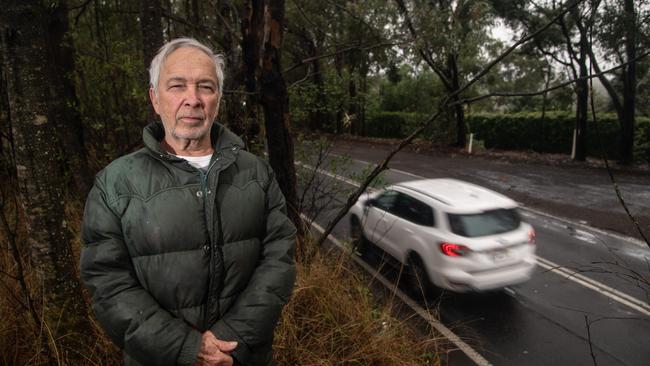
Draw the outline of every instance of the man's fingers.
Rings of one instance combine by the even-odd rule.
[[[223,341],[215,338],[215,342],[220,351],[225,352],[230,352],[234,350],[237,347],[238,343],[234,341]]]

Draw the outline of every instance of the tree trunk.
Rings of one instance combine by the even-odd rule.
[[[275,172],[278,182],[287,202],[289,216],[300,231],[302,227],[302,222],[297,207],[296,180],[294,160],[294,147],[290,132],[289,107],[289,100],[286,85],[282,75],[281,60],[281,49],[283,38],[284,17],[285,5],[284,0],[268,0],[265,11],[264,48],[261,75],[261,102],[264,110],[267,142],[270,163]]]
[[[355,135],[359,135],[358,121],[359,113],[358,95],[357,90],[356,83],[354,78],[354,74],[351,70],[348,75],[348,93],[349,101],[347,111],[347,113],[350,119],[350,134]]]
[[[635,124],[635,108],[637,80],[636,69],[636,34],[637,24],[636,13],[633,0],[624,0],[624,13],[626,28],[626,34],[624,39],[626,59],[628,63],[622,70],[621,78],[623,86],[622,96],[623,102],[620,98],[611,82],[606,76],[601,74],[602,70],[594,53],[592,47],[589,47],[588,52],[595,71],[599,74],[599,79],[607,92],[616,111],[621,130],[619,142],[620,164],[631,164],[633,160]]]
[[[250,148],[250,144],[247,140],[246,127],[246,115],[244,105],[245,105],[246,95],[239,92],[244,84],[243,68],[242,64],[241,41],[237,34],[232,31],[232,26],[238,25],[241,26],[241,20],[237,17],[239,12],[233,9],[233,5],[228,1],[220,0],[217,4],[217,10],[224,21],[219,23],[219,28],[215,29],[215,33],[220,37],[218,43],[222,45],[224,54],[226,58],[224,74],[225,73],[224,91],[231,91],[222,95],[220,117],[221,122],[227,125],[232,131],[243,139],[247,147]],[[192,0],[192,7],[197,6],[196,0]]]
[[[149,75],[147,71],[150,67],[151,62],[153,58],[163,44],[162,17],[162,9],[160,0],[140,0],[140,22],[142,46],[144,70],[142,76],[144,85],[148,84],[149,79]],[[141,122],[143,126],[149,121],[157,120],[158,117],[150,104],[148,104],[147,120]]]
[[[636,61],[631,61],[636,59],[636,36],[637,22],[635,9],[633,0],[624,0],[624,13],[626,28],[625,49],[627,62],[630,62],[623,72],[623,102],[621,127],[620,153],[621,157],[620,162],[623,164],[631,164],[633,160],[635,125],[635,107],[637,82],[636,67]]]
[[[245,4],[242,13],[241,23],[242,39],[242,55],[243,61],[242,66],[244,83],[247,94],[247,99],[245,108],[246,114],[245,119],[247,127],[246,130],[246,137],[247,143],[254,143],[258,138],[260,130],[258,109],[260,101],[259,91],[257,84],[257,73],[259,68],[264,26],[264,0],[248,0]]]
[[[454,111],[456,122],[456,131],[457,133],[455,145],[459,147],[465,147],[467,140],[467,127],[464,114],[464,108],[462,104],[456,104],[454,107]],[[450,93],[460,89],[460,80],[457,62],[457,57],[454,55],[449,55],[447,69],[451,76],[451,88]],[[458,102],[460,99],[460,95],[457,95],[452,98],[452,102]]]
[[[140,20],[142,36],[143,64],[147,70],[150,66],[151,61],[159,49],[163,44],[162,19],[162,9],[160,0],[140,0]]]
[[[344,121],[345,117],[344,108],[344,102],[340,101],[337,107],[336,124],[335,134],[340,135],[344,133]],[[334,57],[335,68],[338,79],[341,81],[343,80],[343,57],[341,53],[337,52],[337,53]]]
[[[71,38],[68,32],[69,27],[68,20],[68,10],[67,1],[61,0],[51,7],[51,13],[48,31],[48,60],[49,72],[52,82],[51,87],[55,89],[57,97],[67,102],[61,103],[54,103],[52,107],[52,120],[56,126],[66,164],[66,176],[68,185],[76,189],[77,197],[85,198],[93,184],[93,175],[90,171],[87,159],[87,152],[84,140],[83,127],[78,110],[78,101],[72,77],[75,67],[75,53]]]
[[[317,58],[311,62],[312,72],[312,78],[313,82],[316,87],[316,94],[318,98],[317,105],[320,107],[315,111],[310,111],[309,114],[308,126],[311,131],[322,131],[328,123],[328,118],[327,113],[323,106],[327,106],[327,96],[325,92],[325,85],[321,62],[319,58],[318,59],[319,52],[315,37],[311,31],[306,29],[302,29],[305,39],[305,43],[309,56]]]
[[[51,143],[57,140],[55,122],[52,118],[57,115],[56,110],[61,110],[59,104],[69,102],[55,93],[56,89],[46,87],[55,84],[43,70],[43,61],[48,59],[47,30],[51,10],[40,1],[16,1],[9,1],[2,13],[2,32],[7,78],[10,112],[16,148],[16,162],[17,174],[28,231],[27,242],[30,248],[31,260],[41,283],[43,318],[57,343],[58,351],[70,360],[77,360],[84,350],[80,345],[87,340],[70,334],[88,335],[92,330],[88,317],[88,311],[82,292],[77,271],[77,261],[72,251],[64,209],[64,198],[65,182],[61,174],[63,170],[62,153],[59,143]]]
[[[589,92],[587,76],[588,76],[587,57],[587,36],[581,29],[579,44],[579,57],[575,60],[578,64],[580,78],[576,83],[576,121],[575,130],[576,136],[575,155],[574,159],[578,161],[585,161],[587,155],[586,146],[588,111],[588,104]]]

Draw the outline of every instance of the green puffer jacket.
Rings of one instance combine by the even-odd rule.
[[[242,149],[243,142],[226,128],[215,123],[211,132],[215,152],[207,172],[192,167],[184,160],[168,154],[159,145],[165,134],[161,123],[152,123],[143,130],[145,148],[116,160],[98,174],[86,203],[82,230],[81,277],[92,295],[93,309],[99,322],[113,341],[124,350],[125,365],[194,365],[201,342],[201,333],[210,329],[218,339],[240,342],[232,353],[237,365],[266,365],[272,363],[271,339],[282,308],[289,299],[295,279],[295,228],[287,217],[285,201],[271,169],[266,162]]]

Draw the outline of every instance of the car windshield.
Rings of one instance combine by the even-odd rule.
[[[519,227],[521,221],[519,213],[516,209],[497,209],[475,214],[447,214],[451,230],[455,234],[466,237],[477,237],[498,234],[514,230]]]

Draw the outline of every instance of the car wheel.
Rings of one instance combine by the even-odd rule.
[[[350,234],[353,252],[358,253],[356,254],[362,255],[365,249],[366,243],[365,237],[364,237],[362,228],[358,218],[356,216],[352,216],[350,220]]]
[[[408,261],[409,274],[409,290],[417,297],[421,297],[428,298],[432,293],[432,289],[433,287],[430,281],[422,259],[416,254],[411,254]]]

